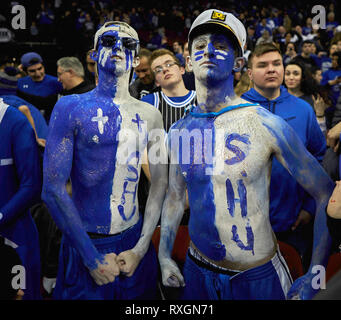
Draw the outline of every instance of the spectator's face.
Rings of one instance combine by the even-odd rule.
[[[337,51],[340,52],[341,52],[341,43],[340,39],[337,43]]]
[[[104,33],[100,38],[97,52],[97,56],[98,70],[102,70],[108,72],[113,72],[117,76],[121,75],[130,71],[133,65],[133,58],[135,51],[128,48],[126,44],[124,44],[126,40],[129,41],[136,41],[128,35],[124,33],[119,32],[110,30]]]
[[[247,30],[248,35],[251,37],[253,37],[255,33],[255,29],[249,27]]]
[[[312,54],[316,54],[317,49],[315,44],[311,44],[311,52]]]
[[[255,55],[252,59],[252,67],[248,69],[248,73],[250,78],[253,82],[256,89],[264,90],[271,89],[275,89],[279,88],[283,81],[284,74],[284,70],[283,66],[282,57],[277,51],[272,51],[274,52],[269,52],[257,57]]]
[[[331,45],[329,52],[329,54],[330,56],[337,51],[337,46],[338,45],[335,44]]]
[[[331,57],[332,68],[337,69],[338,67],[338,56],[335,56],[335,55]]]
[[[32,66],[27,67],[27,74],[31,77],[33,81],[38,82],[42,81],[44,79],[45,75],[45,70],[44,66],[40,63],[39,63]]]
[[[187,41],[184,45],[183,56],[185,59],[190,55],[189,52],[188,43]]]
[[[306,54],[307,55],[311,53],[311,44],[309,43],[305,43],[304,45],[303,43],[302,49],[302,53]]]
[[[285,40],[287,43],[290,42],[290,41],[292,37],[293,36],[289,33],[287,33],[285,37]]]
[[[322,70],[317,70],[313,75],[314,78],[319,85],[322,79]]]
[[[281,34],[285,34],[286,30],[283,26],[280,26],[278,29],[279,33]]]
[[[173,50],[175,53],[179,53],[181,50],[181,48],[178,42],[174,42],[173,45]]]
[[[218,33],[214,34],[207,33],[207,34],[200,35],[193,39],[191,58],[192,66],[196,79],[207,81],[211,85],[218,81],[227,80],[229,76],[232,76],[232,71],[234,64],[235,57],[233,45],[226,35]]]
[[[284,76],[285,85],[286,85],[288,89],[295,89],[300,88],[300,84],[302,79],[302,72],[301,68],[298,65],[290,64],[286,66],[285,71],[285,78]]]
[[[287,45],[287,51],[291,53],[294,51],[295,51],[295,49],[294,44],[290,43]]]
[[[135,72],[136,74],[143,84],[147,85],[152,83],[154,80],[154,76],[150,66],[148,58],[144,56],[140,57],[140,64],[135,68]]]
[[[168,88],[177,84],[183,81],[182,76],[184,73],[184,68],[180,66],[175,62],[173,57],[168,54],[156,58],[152,63],[151,66],[155,76],[155,83],[162,88]]]
[[[262,35],[263,38],[265,39],[269,39],[270,35],[270,33],[266,30],[265,29]]]
[[[71,76],[70,70],[65,70],[59,66],[58,65],[57,71],[58,81],[60,81],[61,82],[63,87],[66,90],[68,90],[72,89]]]

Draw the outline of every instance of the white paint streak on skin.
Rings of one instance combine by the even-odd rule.
[[[216,59],[221,60],[226,60],[227,56],[227,53],[225,51],[221,50],[215,50],[216,55]]]
[[[92,118],[91,121],[94,122],[98,122],[98,127],[100,134],[103,134],[104,130],[104,124],[108,121],[108,117],[106,116],[103,117],[103,110],[100,108],[98,108],[97,111],[97,116]]]
[[[122,203],[122,196],[124,192],[124,184],[127,180],[127,177],[134,179],[135,175],[127,170],[127,165],[128,165],[127,161],[130,154],[136,151],[138,132],[137,126],[132,121],[135,117],[135,113],[128,111],[133,109],[133,105],[124,107],[126,108],[120,108],[122,119],[121,127],[126,129],[121,129],[118,137],[119,141],[117,149],[117,153],[115,167],[115,175],[113,179],[112,190],[110,198],[111,221],[110,234],[116,233],[122,230],[123,226],[135,224],[139,218],[138,211],[138,206],[137,191],[136,193],[135,202],[132,201],[136,183],[132,182],[133,181],[128,182],[124,196],[126,200],[125,203]],[[121,216],[118,210],[118,205],[123,205],[125,216],[129,217],[134,209],[134,204],[136,207],[136,213],[130,221],[124,221]],[[140,158],[137,166],[137,159],[132,157],[128,164],[132,166],[140,173],[141,161]],[[140,157],[141,158],[142,154],[141,152]]]
[[[99,143],[99,139],[97,135],[96,135],[95,136],[94,135],[92,139],[95,143]]]
[[[112,55],[112,49],[110,48],[103,47],[100,53],[99,59],[99,63],[100,63],[102,67],[104,67],[108,58]]]

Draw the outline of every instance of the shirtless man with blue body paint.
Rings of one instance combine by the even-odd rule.
[[[99,78],[97,87],[90,92],[62,97],[55,106],[51,119],[44,160],[44,175],[43,198],[63,235],[56,287],[54,293],[56,299],[150,299],[155,298],[157,275],[157,257],[150,240],[160,216],[162,204],[167,186],[167,160],[149,163],[151,175],[151,189],[143,219],[138,210],[137,189],[141,166],[141,157],[146,147],[148,151],[157,144],[160,157],[168,158],[163,141],[163,122],[160,112],[153,107],[130,96],[128,89],[130,72],[138,63],[137,55],[139,47],[138,36],[135,30],[125,23],[115,21],[105,23],[96,33],[92,58],[97,64]],[[72,199],[68,196],[65,186],[70,176],[72,184]],[[159,140],[152,134],[153,130],[160,135]]]
[[[182,299],[284,299],[288,298],[311,299],[316,292],[310,282],[315,275],[310,271],[314,265],[325,265],[329,256],[330,238],[326,227],[325,208],[333,189],[334,184],[318,163],[309,153],[288,124],[257,104],[252,104],[234,95],[232,70],[240,68],[243,62],[242,56],[246,37],[245,28],[239,20],[229,13],[211,9],[200,14],[193,23],[189,33],[190,56],[187,61],[194,72],[198,101],[198,105],[191,108],[187,115],[172,126],[168,135],[170,158],[169,186],[162,211],[159,256],[163,285],[182,288]],[[316,211],[313,255],[309,271],[293,284],[286,264],[280,253],[269,219],[269,190],[271,167],[271,160],[274,155],[316,201]],[[171,258],[172,247],[184,207],[186,186],[191,212],[188,228],[191,241],[182,275],[177,265]]]

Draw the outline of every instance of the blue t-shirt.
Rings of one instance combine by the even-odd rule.
[[[46,74],[43,80],[38,82],[31,80],[33,79],[29,76],[28,76],[18,79],[18,90],[24,93],[37,96],[45,97],[56,94],[61,93],[63,89],[62,85],[58,80],[56,77]]]
[[[341,77],[341,70],[330,69],[324,72],[323,72],[322,76],[321,85],[327,85],[330,80],[334,80],[338,77]],[[331,86],[331,99],[333,103],[334,107],[335,106],[337,101],[340,94],[340,89],[341,85],[340,84],[336,84]]]

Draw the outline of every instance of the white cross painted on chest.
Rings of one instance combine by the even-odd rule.
[[[104,128],[104,124],[108,121],[108,117],[106,116],[103,117],[103,112],[101,108],[98,108],[97,111],[97,116],[92,118],[91,121],[96,122],[98,122],[98,127],[100,135],[101,134],[103,134]]]

